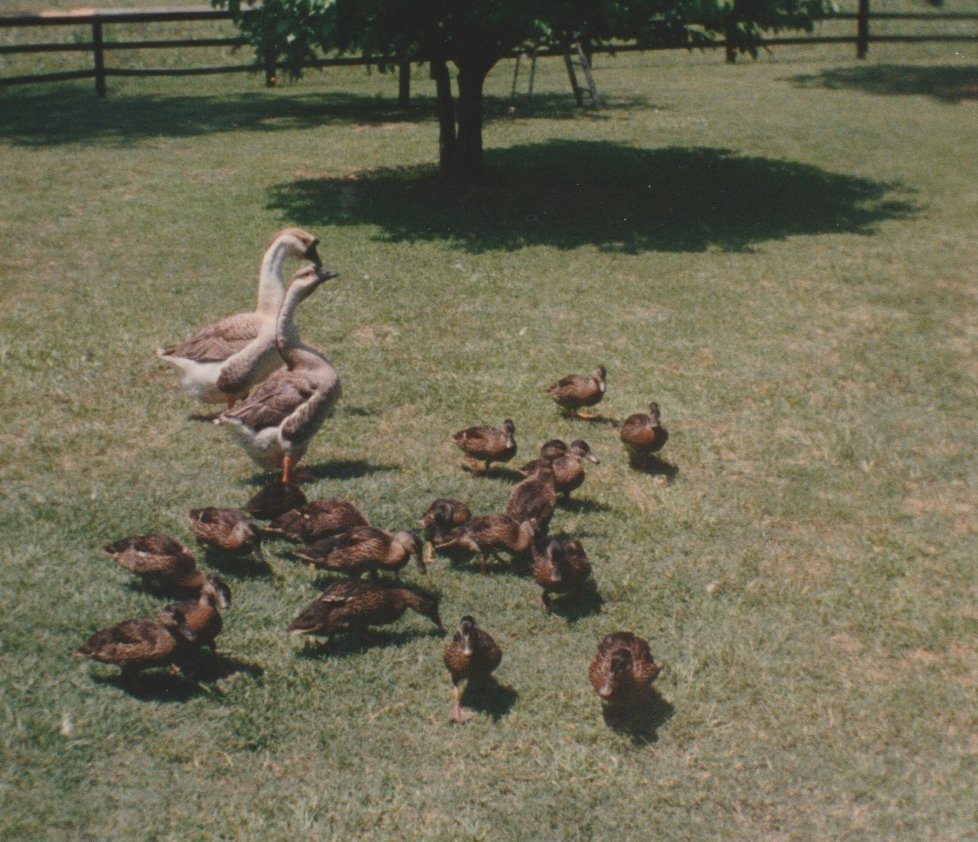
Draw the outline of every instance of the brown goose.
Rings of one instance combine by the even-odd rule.
[[[588,375],[572,374],[565,377],[550,386],[545,390],[560,407],[576,417],[587,420],[596,417],[591,415],[584,415],[578,411],[583,407],[590,407],[595,405],[603,399],[606,387],[606,370],[604,366],[599,366]]]
[[[604,701],[610,703],[626,703],[633,700],[652,683],[662,668],[652,655],[647,641],[627,631],[620,631],[608,635],[600,642],[597,652],[589,668],[589,679],[595,690]]]
[[[450,674],[453,685],[454,702],[449,721],[457,723],[465,723],[473,718],[473,713],[461,709],[461,680],[478,681],[485,681],[502,661],[502,651],[490,634],[478,627],[472,616],[466,615],[461,618],[459,626],[452,639],[445,647],[443,653],[443,661]]]
[[[296,308],[325,281],[335,277],[336,273],[315,268],[301,270],[293,278],[278,315],[276,346],[287,367],[275,371],[241,404],[222,413],[214,422],[227,426],[255,463],[266,469],[281,469],[281,482],[291,483],[294,465],[302,458],[312,439],[332,411],[341,393],[339,377],[334,367],[322,353],[301,342],[294,319]]]
[[[157,350],[158,356],[175,367],[179,375],[181,389],[198,399],[207,402],[226,403],[228,408],[282,364],[275,348],[275,325],[284,294],[283,264],[288,257],[311,259],[318,267],[317,239],[299,228],[285,228],[276,235],[264,253],[260,269],[257,306],[255,311],[233,315],[204,328],[188,341]]]

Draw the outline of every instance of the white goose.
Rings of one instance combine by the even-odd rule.
[[[177,369],[182,390],[200,400],[215,403],[226,403],[229,408],[282,364],[275,347],[276,321],[284,296],[283,264],[288,257],[310,259],[319,267],[320,261],[316,249],[317,239],[300,228],[290,227],[279,232],[266,249],[261,262],[256,311],[234,314],[208,326],[185,342],[157,350],[158,355]]]
[[[275,371],[240,404],[227,410],[215,419],[215,423],[226,425],[255,463],[268,470],[281,468],[283,484],[291,482],[294,465],[302,458],[312,438],[332,411],[341,391],[338,373],[326,357],[316,349],[301,342],[294,318],[296,308],[324,282],[338,274],[318,267],[306,267],[293,276],[278,316],[275,346],[287,366]]]

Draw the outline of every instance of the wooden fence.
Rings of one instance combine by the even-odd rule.
[[[256,69],[254,63],[173,68],[139,68],[107,66],[106,55],[114,51],[131,50],[245,46],[245,39],[237,37],[125,40],[121,41],[106,39],[105,28],[115,24],[127,24],[206,21],[231,21],[230,12],[209,7],[149,10],[99,10],[56,11],[0,16],[0,30],[58,27],[85,27],[90,33],[90,41],[46,43],[0,44],[0,56],[64,52],[78,52],[91,54],[91,65],[86,69],[0,77],[0,86],[93,78],[97,96],[106,96],[108,77],[167,76],[252,72]],[[871,43],[895,42],[960,41],[978,43],[978,34],[872,34],[871,22],[880,21],[935,21],[978,22],[978,14],[933,12],[909,13],[870,13],[869,0],[859,0],[858,13],[832,15],[829,21],[847,21],[855,24],[854,33],[834,36],[815,35],[764,39],[763,46],[790,45],[854,44],[858,58],[865,58]],[[313,67],[378,65],[378,59],[339,57],[314,62]],[[409,88],[409,63],[391,58],[389,64],[399,66],[401,77],[399,88],[402,100],[406,99]],[[277,67],[264,67],[266,84],[274,84]],[[615,47],[615,53],[648,49],[633,45]],[[537,56],[563,56],[559,51],[539,50]],[[727,48],[726,41],[718,40],[708,45],[720,49]]]

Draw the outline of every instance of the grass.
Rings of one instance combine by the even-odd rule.
[[[543,64],[535,115],[509,114],[509,67],[491,76],[487,142],[491,184],[459,196],[430,177],[437,133],[424,80],[411,113],[396,112],[392,77],[337,71],[269,92],[253,79],[114,81],[109,99],[96,102],[86,84],[2,91],[0,198],[0,494],[3,681],[0,685],[0,835],[4,838],[565,838],[964,839],[973,835],[976,760],[975,381],[974,97],[947,97],[945,84],[973,83],[976,53],[934,48],[874,48],[871,63],[854,64],[848,50],[794,51],[727,68],[719,55],[640,55],[601,60],[597,78],[611,107],[601,115],[575,111],[558,63]],[[439,591],[447,623],[471,611],[505,649],[495,692],[465,699],[480,715],[464,729],[448,724],[451,690],[429,623],[411,614],[368,646],[324,655],[283,632],[322,581],[270,544],[272,577],[200,559],[225,571],[235,596],[220,644],[241,675],[229,686],[149,676],[132,687],[68,654],[95,629],[163,605],[99,553],[106,540],[158,528],[187,539],[189,507],[242,504],[263,481],[239,449],[180,394],[152,350],[252,301],[257,258],[270,233],[289,223],[317,231],[326,264],[343,272],[299,311],[304,337],[329,351],[344,380],[345,398],[309,452],[310,496],[348,496],[385,529],[411,527],[434,496],[458,496],[479,513],[501,509],[513,480],[504,472],[474,480],[462,472],[449,434],[472,423],[515,418],[521,459],[550,437],[585,437],[603,461],[554,520],[554,531],[580,536],[593,561],[601,605],[542,615],[533,584],[495,569],[488,578],[442,560],[423,584]],[[630,472],[610,426],[562,420],[540,390],[561,375],[601,363],[610,371],[604,414],[619,418],[658,399],[672,436],[663,456],[678,468],[674,478]],[[645,719],[629,730],[606,721],[585,672],[599,638],[616,627],[636,630],[666,664]]]

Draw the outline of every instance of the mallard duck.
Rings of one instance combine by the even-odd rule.
[[[446,498],[438,498],[432,502],[420,519],[420,524],[424,531],[424,550],[426,563],[432,563],[434,545],[446,538],[450,531],[471,519],[472,515],[467,505],[459,501]]]
[[[549,613],[550,607],[550,594],[564,594],[580,590],[586,584],[591,572],[591,566],[587,554],[579,540],[563,539],[548,539],[534,545],[532,573],[534,580],[542,589],[540,600],[541,607]]]
[[[359,526],[337,535],[319,540],[295,552],[297,557],[316,567],[342,572],[354,578],[359,578],[367,571],[374,578],[379,570],[397,573],[406,566],[412,552],[416,555],[418,573],[426,573],[421,538],[412,532],[402,531],[391,534],[370,526]]]
[[[216,653],[215,639],[223,627],[223,621],[218,609],[225,610],[231,605],[231,593],[226,583],[218,577],[208,576],[197,600],[184,601],[170,606],[160,615],[160,622],[164,621],[166,612],[176,610],[183,614],[186,627],[193,631],[195,647],[206,646]]]
[[[599,366],[588,375],[571,374],[554,383],[545,390],[559,406],[573,415],[582,419],[589,419],[596,416],[580,414],[580,408],[593,406],[600,402],[604,396],[606,387],[606,370],[604,366]]]
[[[533,518],[521,522],[505,514],[493,514],[473,518],[450,532],[440,541],[435,543],[435,549],[446,549],[454,547],[463,547],[480,556],[480,571],[485,575],[487,568],[487,554],[491,554],[498,559],[498,552],[505,551],[514,558],[527,552],[531,547],[537,532],[537,524]]]
[[[307,498],[300,485],[294,482],[282,483],[279,479],[275,479],[261,488],[242,508],[246,512],[256,518],[270,520],[280,516],[307,503]]]
[[[661,425],[659,404],[653,401],[649,406],[648,414],[640,413],[632,414],[625,419],[619,430],[619,436],[629,455],[630,464],[635,467],[644,467],[648,462],[652,454],[660,450],[668,439],[668,431]]]
[[[538,534],[542,536],[547,534],[550,522],[555,511],[557,501],[556,480],[552,462],[543,460],[535,467],[534,471],[513,488],[507,501],[506,514],[520,522],[534,518],[537,523]]]
[[[477,462],[484,462],[481,472],[487,472],[492,462],[507,462],[516,454],[517,444],[514,438],[515,424],[511,419],[506,419],[501,427],[477,426],[467,428],[453,434],[453,441],[467,456],[469,466],[473,474],[480,472]]]
[[[194,632],[187,626],[184,614],[178,608],[170,607],[162,613],[158,622],[144,619],[130,619],[96,633],[84,644],[75,651],[74,655],[121,666],[123,677],[141,669],[170,664],[191,646],[195,639]]]
[[[272,520],[264,530],[265,534],[284,538],[295,543],[311,544],[319,540],[342,533],[359,526],[370,526],[369,521],[360,509],[354,504],[346,500],[335,498],[327,498],[313,501],[283,514]]]
[[[635,699],[637,695],[648,688],[663,667],[653,658],[647,641],[627,631],[620,631],[608,635],[600,642],[596,655],[589,667],[589,679],[595,690],[604,701],[610,703],[626,703]]]
[[[454,702],[449,721],[457,723],[465,723],[473,718],[473,714],[461,708],[461,689],[459,685],[462,680],[477,681],[485,681],[502,661],[502,651],[490,634],[478,627],[474,619],[468,615],[461,618],[459,626],[452,639],[445,647],[443,653],[443,661],[450,674],[454,690]]]
[[[222,413],[214,422],[227,426],[255,463],[266,469],[281,469],[281,481],[286,484],[292,482],[293,467],[301,459],[313,437],[333,410],[341,391],[339,377],[334,367],[322,353],[300,341],[294,318],[297,307],[325,281],[335,277],[336,273],[315,268],[302,269],[293,278],[278,316],[276,346],[287,367],[278,369],[260,385],[239,405]]]
[[[299,228],[286,228],[278,233],[267,248],[261,262],[256,311],[233,315],[206,327],[186,342],[159,349],[158,356],[178,369],[182,389],[199,400],[230,406],[282,364],[275,347],[276,320],[284,295],[283,263],[287,257],[306,258],[319,265],[316,238]]]
[[[600,465],[600,460],[591,450],[587,442],[582,439],[577,439],[569,446],[560,440],[551,440],[541,447],[540,458],[524,466],[520,471],[526,476],[532,474],[543,461],[549,461],[553,468],[556,491],[566,497],[582,485],[586,476],[583,465],[584,460]]]
[[[147,580],[153,580],[172,588],[196,590],[204,585],[207,575],[197,568],[193,553],[179,540],[166,534],[153,533],[148,535],[131,536],[106,544],[103,549],[117,564]]]
[[[248,518],[242,510],[229,508],[207,507],[191,510],[188,514],[192,531],[200,544],[228,553],[237,554],[249,553],[259,565],[265,563],[261,545],[261,532]]]
[[[289,633],[294,635],[305,634],[328,635],[343,632],[363,633],[368,627],[391,624],[401,617],[405,610],[409,608],[430,619],[439,630],[443,631],[436,598],[404,588],[395,588],[375,583],[352,579],[346,579],[332,583],[293,620],[288,629]]]

